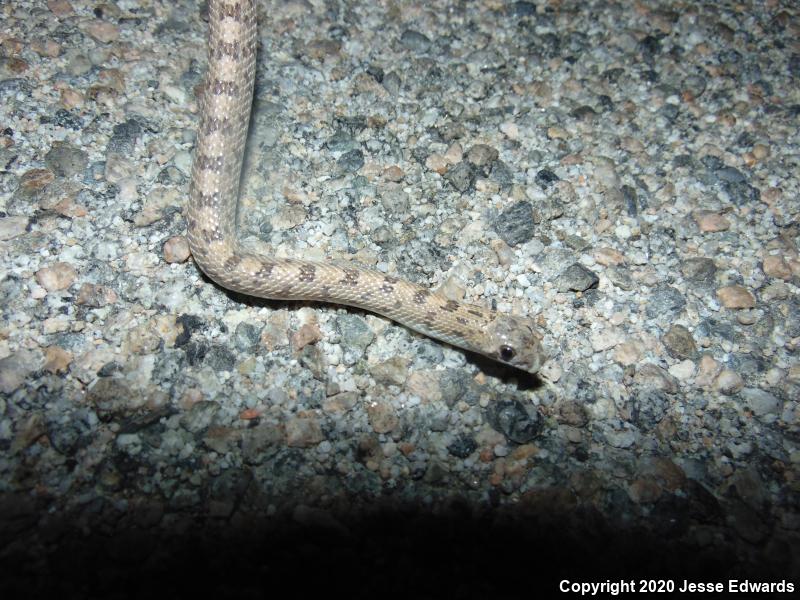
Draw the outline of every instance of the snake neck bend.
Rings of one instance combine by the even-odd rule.
[[[192,254],[199,268],[221,286],[241,293],[270,299],[322,301],[359,307],[385,316],[423,334],[532,372],[538,370],[542,357],[539,341],[541,337],[528,319],[501,314],[484,308],[454,301],[413,283],[358,266],[331,262],[280,258],[244,251],[236,238],[236,219],[239,184],[253,94],[257,45],[257,27],[254,0],[209,0],[209,48],[208,71],[200,101],[200,117],[187,213],[188,238]]]

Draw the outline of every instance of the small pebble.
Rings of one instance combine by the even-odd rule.
[[[74,11],[71,4],[70,4],[69,0],[48,0],[47,4],[48,8],[55,16],[60,17],[66,17],[74,14]]]
[[[70,352],[58,346],[50,346],[45,351],[45,360],[44,369],[52,373],[63,373],[67,371],[70,363],[72,362],[73,356]]]
[[[718,289],[716,293],[723,306],[734,309],[749,308],[756,307],[755,299],[751,292],[742,286],[738,285],[732,285]]]
[[[709,211],[702,210],[694,212],[693,216],[699,228],[703,232],[716,232],[725,231],[730,228],[730,223],[723,215]]]
[[[448,168],[448,162],[442,154],[432,153],[426,158],[425,165],[427,168],[441,175],[447,172]]]
[[[701,387],[707,388],[711,386],[723,368],[721,364],[708,355],[703,355],[700,360],[697,374],[695,378],[695,384]]]
[[[405,384],[408,393],[418,397],[423,401],[427,403],[439,401],[443,399],[443,392],[440,381],[441,378],[430,372],[414,371],[409,375]]]
[[[321,340],[323,336],[318,324],[315,322],[304,323],[292,336],[291,339],[292,347],[297,351],[302,349],[310,344],[314,344]]]
[[[455,164],[460,163],[463,159],[463,152],[461,144],[457,142],[453,142],[448,148],[444,155],[444,158],[447,164]]]
[[[776,396],[764,390],[757,388],[745,388],[741,390],[740,395],[748,407],[759,418],[774,417],[781,413],[782,403]]]
[[[372,430],[378,433],[387,433],[395,429],[399,424],[399,419],[391,404],[384,400],[370,402],[367,406],[367,413]]]
[[[116,26],[111,23],[104,21],[95,20],[95,21],[90,22],[87,28],[87,33],[95,40],[102,43],[109,43],[117,40],[119,36],[119,31]]]
[[[619,265],[624,263],[624,255],[620,252],[614,249],[606,247],[599,248],[594,251],[593,256],[596,262],[604,266],[615,265]]]
[[[542,366],[539,373],[544,379],[552,383],[557,383],[563,374],[563,370],[556,360],[548,360]]]
[[[288,420],[286,424],[286,443],[289,447],[306,448],[318,445],[324,438],[320,425],[316,419],[311,417],[296,417]]]
[[[515,123],[511,122],[505,122],[500,125],[500,131],[505,135],[511,140],[517,140],[519,137],[519,128]]]
[[[169,263],[181,263],[186,261],[191,254],[189,244],[187,238],[183,236],[174,236],[166,240],[163,246],[163,256],[165,261]]]
[[[742,389],[744,385],[742,378],[735,372],[729,369],[724,369],[719,373],[714,382],[715,389],[726,395],[731,395],[736,393]]]
[[[409,360],[400,356],[395,356],[370,367],[370,373],[377,382],[389,385],[402,385],[408,378]]]
[[[42,357],[39,352],[27,350],[21,350],[0,359],[0,392],[6,394],[10,394],[22,386],[27,376],[37,370],[42,362]]]
[[[682,381],[688,380],[695,374],[695,364],[692,360],[686,359],[672,366],[668,370],[669,374]]]
[[[76,303],[80,305],[86,305],[92,307],[97,308],[116,303],[118,299],[116,292],[110,287],[88,283],[83,283],[77,293]]]
[[[18,217],[6,217],[0,218],[0,241],[4,241],[12,239],[25,233],[28,223],[28,217],[16,216]]]
[[[49,292],[62,290],[68,288],[73,282],[77,276],[77,272],[70,264],[63,262],[57,262],[51,266],[43,268],[36,272],[35,276],[38,283]]]
[[[764,258],[762,265],[763,270],[766,275],[770,277],[786,280],[792,279],[792,271],[788,263],[784,260],[782,256],[775,255],[771,255]]]
[[[383,178],[387,181],[395,182],[399,182],[403,180],[405,176],[404,171],[399,167],[395,165],[386,168],[383,172]]]
[[[485,166],[497,160],[499,154],[497,150],[485,144],[476,144],[468,149],[466,156],[467,160],[474,165],[481,167]]]
[[[615,361],[624,366],[629,366],[637,363],[642,358],[643,354],[641,347],[638,343],[627,341],[629,342],[622,342],[615,347],[613,356]]]

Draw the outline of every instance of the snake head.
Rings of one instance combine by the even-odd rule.
[[[532,373],[537,373],[546,358],[541,345],[542,336],[535,327],[533,321],[527,318],[509,315],[499,315],[487,326],[486,347],[484,354],[498,361]]]

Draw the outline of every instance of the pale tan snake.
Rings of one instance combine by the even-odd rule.
[[[187,213],[188,239],[195,262],[208,276],[222,286],[241,293],[269,299],[321,301],[358,307],[387,317],[425,335],[534,373],[538,371],[544,358],[540,342],[541,336],[530,319],[451,300],[441,294],[397,278],[353,264],[283,258],[250,252],[243,248],[236,235],[236,218],[240,176],[253,94],[257,41],[255,0],[209,0],[208,72],[200,102],[200,119]]]

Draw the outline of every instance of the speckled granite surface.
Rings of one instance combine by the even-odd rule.
[[[19,574],[20,589],[36,590],[60,572],[62,593],[110,589],[133,568],[168,573],[179,556],[208,573],[300,573],[322,564],[334,582],[369,564],[351,583],[388,594],[414,580],[417,551],[438,579],[424,590],[466,596],[510,588],[525,568],[541,568],[536,589],[554,589],[561,575],[632,576],[639,571],[762,576],[765,581],[790,580],[799,568],[800,204],[800,15],[794,2],[277,2],[260,2],[261,52],[240,217],[242,235],[280,255],[347,258],[506,311],[536,316],[552,357],[538,378],[519,375],[410,332],[380,317],[339,307],[259,301],[229,294],[202,277],[188,256],[183,215],[205,57],[205,7],[194,2],[23,0],[0,4],[0,557]]]

